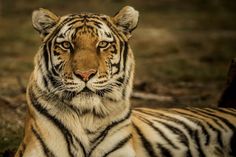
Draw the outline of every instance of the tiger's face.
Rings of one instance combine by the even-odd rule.
[[[88,14],[82,14],[80,15],[74,15],[73,20],[62,27],[57,34],[52,43],[52,63],[55,69],[64,85],[65,89],[76,92],[95,93],[102,94],[104,90],[111,88],[116,82],[117,84],[114,74],[116,74],[120,67],[115,66],[119,61],[120,52],[117,50],[120,45],[116,36],[103,20],[99,16],[91,18]]]
[[[36,79],[39,87],[52,95],[54,95],[66,101],[72,101],[75,99],[96,101],[104,99],[108,99],[114,101],[118,101],[122,99],[128,99],[132,86],[134,63],[133,54],[128,44],[128,40],[131,35],[131,31],[136,27],[138,20],[138,12],[131,7],[125,7],[113,17],[102,15],[88,13],[74,14],[59,17],[47,10],[41,9],[33,12],[33,25],[43,38],[43,44],[39,52],[36,56],[36,68],[35,72],[37,76]]]

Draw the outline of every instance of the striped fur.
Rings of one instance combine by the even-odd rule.
[[[151,109],[141,108],[133,110],[132,119],[132,124],[134,129],[133,133],[134,141],[134,147],[138,154],[143,157],[145,156],[158,157],[227,157],[236,156],[236,151],[234,150],[236,139],[236,109],[212,108],[189,108],[181,109],[177,108],[171,109],[159,109],[155,110]]]
[[[136,28],[138,20],[138,12],[131,7],[125,7],[113,17],[89,13],[73,14],[59,17],[47,10],[41,9],[34,12],[32,18],[34,27],[41,35],[43,43],[35,57],[35,67],[30,79],[27,90],[28,112],[26,121],[24,138],[14,157],[231,157],[236,156],[236,151],[231,148],[235,145],[236,109],[213,109],[209,108],[203,109],[194,108],[178,109],[160,109],[156,110],[143,108],[131,110],[130,105],[130,95],[132,88],[134,69],[134,60],[132,51],[128,43],[132,31]]]

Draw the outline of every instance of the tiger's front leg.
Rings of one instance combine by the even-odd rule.
[[[32,134],[28,133],[27,132],[27,137],[26,135],[23,141],[17,151],[15,155],[15,157],[45,157],[45,152],[43,150],[47,151],[49,154],[49,152],[46,147],[47,146],[42,146],[39,142],[41,141],[37,141],[37,137]],[[43,141],[40,142],[43,143]]]
[[[42,150],[40,145],[36,144],[38,143],[31,142],[26,145],[25,143],[22,143],[20,147],[18,149],[15,155],[15,157],[45,157],[45,155]]]

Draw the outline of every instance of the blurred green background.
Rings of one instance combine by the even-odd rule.
[[[125,5],[131,5],[140,12],[140,20],[138,28],[134,31],[131,43],[136,59],[135,92],[140,91],[140,92],[153,93],[162,96],[173,97],[173,101],[161,101],[132,99],[133,106],[159,107],[188,106],[216,106],[221,93],[224,87],[229,64],[232,58],[236,56],[236,0],[140,0],[39,0],[0,0],[0,156],[2,156],[6,150],[15,150],[22,137],[23,127],[23,121],[26,110],[25,95],[24,91],[27,84],[30,73],[33,68],[33,58],[40,44],[40,38],[36,31],[33,30],[31,23],[31,14],[34,9],[43,8],[47,8],[59,15],[71,13],[89,12],[102,13],[109,15],[113,15]]]

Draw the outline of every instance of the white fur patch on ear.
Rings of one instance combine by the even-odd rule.
[[[125,34],[130,36],[130,33],[137,27],[139,15],[139,12],[132,7],[130,6],[126,6],[120,10],[113,18],[114,23],[117,25],[118,29],[119,29],[125,33]]]
[[[32,16],[32,23],[34,27],[43,37],[46,36],[57,23],[59,19],[60,18],[48,10],[46,9],[41,8],[38,10],[33,11]]]

